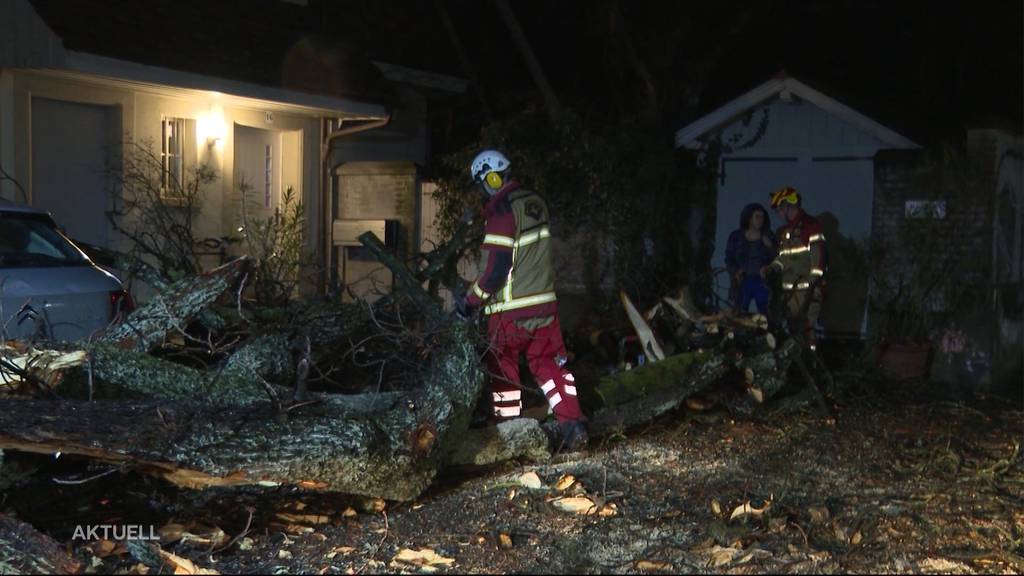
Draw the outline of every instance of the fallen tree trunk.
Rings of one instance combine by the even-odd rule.
[[[762,402],[782,389],[790,365],[799,353],[799,344],[793,340],[787,340],[774,351],[746,358],[717,353],[687,353],[671,356],[661,361],[603,378],[597,390],[605,405],[596,411],[590,425],[591,434],[597,436],[624,429],[637,424],[650,421],[677,408],[688,398],[698,393],[717,390],[738,383],[729,380],[743,379],[748,387],[756,387]]]
[[[468,427],[469,417],[483,383],[475,351],[465,333],[466,327],[456,325],[423,375],[423,386],[404,396],[360,397],[353,402],[340,395],[295,408],[283,417],[267,400],[250,406],[215,410],[203,402],[57,402],[38,400],[0,400],[0,448],[43,453],[61,452],[129,464],[157,474],[177,484],[193,487],[263,483],[309,484],[333,491],[398,500],[414,499],[425,490],[449,454],[444,448],[457,441]]]
[[[101,342],[115,344],[120,347],[143,352],[151,350],[163,341],[168,333],[175,330],[184,331],[189,320],[211,304],[226,290],[240,279],[249,261],[244,257],[228,263],[210,272],[178,281],[129,314],[124,321],[110,328],[97,339]]]
[[[37,531],[29,525],[6,515],[0,515],[0,574],[77,574],[81,565],[66,553],[63,547],[51,538]]]

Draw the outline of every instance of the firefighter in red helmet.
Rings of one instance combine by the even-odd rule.
[[[791,333],[795,335],[802,335],[806,343],[812,350],[816,349],[816,339],[815,328],[820,314],[826,269],[826,245],[820,222],[803,210],[801,195],[794,187],[786,186],[771,194],[771,206],[784,222],[777,234],[779,244],[776,258],[770,266],[781,275],[781,295]]]

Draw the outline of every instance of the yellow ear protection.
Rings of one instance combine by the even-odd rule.
[[[493,189],[501,189],[503,182],[503,180],[500,173],[491,171],[485,177],[485,181],[488,186]]]

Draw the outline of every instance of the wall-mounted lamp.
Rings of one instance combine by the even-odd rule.
[[[213,151],[219,144],[223,144],[226,131],[226,127],[223,110],[221,106],[215,104],[210,106],[207,112],[200,114],[196,126],[198,142],[205,142],[209,150]]]

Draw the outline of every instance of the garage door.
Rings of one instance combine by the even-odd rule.
[[[49,211],[72,238],[94,245],[110,247],[110,229],[106,214],[110,206],[110,180],[105,176],[118,118],[116,107],[81,104],[34,97],[32,101],[32,172],[31,195],[33,205]]]

